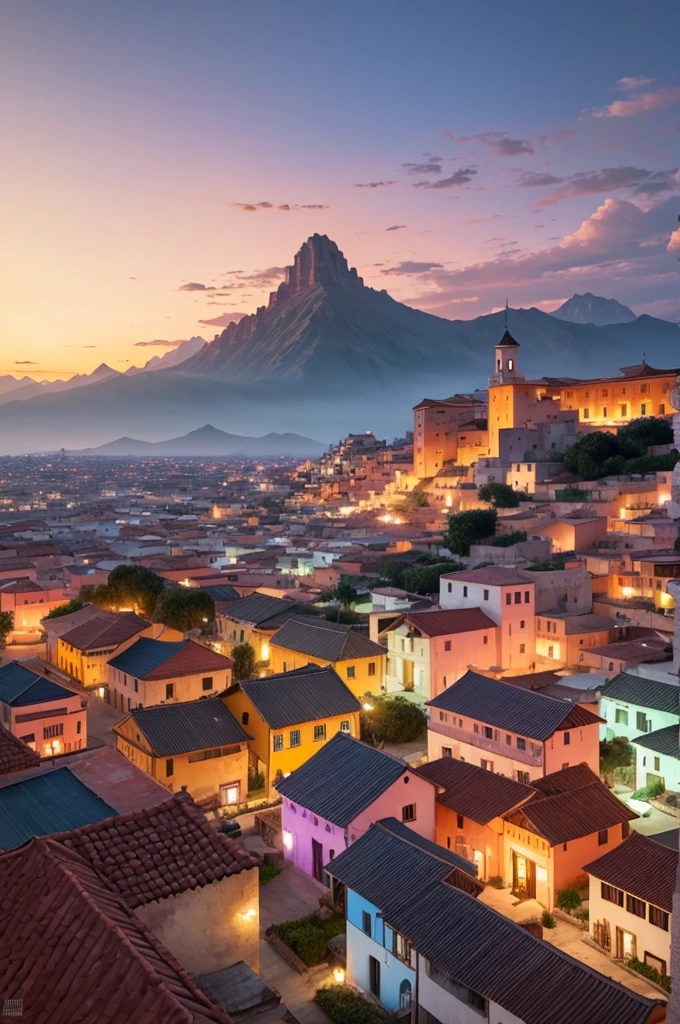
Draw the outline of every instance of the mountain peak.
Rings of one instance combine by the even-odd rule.
[[[591,292],[581,294],[577,293],[555,310],[549,314],[555,318],[578,324],[591,324],[595,326],[603,326],[631,322],[637,318],[631,309],[615,300],[593,295]]]
[[[295,255],[293,265],[287,268],[286,279],[275,292],[270,295],[269,308],[281,302],[300,294],[305,290],[318,285],[326,287],[349,281],[363,283],[357,275],[356,269],[349,267],[344,255],[335,242],[325,235],[314,234],[305,241]]]

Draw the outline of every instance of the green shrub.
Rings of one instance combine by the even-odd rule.
[[[583,490],[574,486],[568,486],[555,492],[555,501],[572,503],[586,501],[591,494],[591,490]]]
[[[541,923],[544,928],[550,929],[554,929],[556,926],[556,920],[554,916],[546,910],[541,914]]]
[[[479,500],[492,504],[494,508],[509,508],[518,507],[520,503],[520,498],[510,485],[499,483],[488,483],[479,487],[478,492],[478,496]]]
[[[490,876],[487,883],[489,886],[499,890],[504,888],[504,884],[501,875],[495,875],[494,876]]]
[[[669,976],[660,974],[655,968],[635,958],[632,958],[626,961],[627,965],[641,975],[658,985],[670,994],[671,991],[671,980]]]
[[[526,567],[526,571],[562,571],[565,567],[565,560],[560,558],[556,558],[549,561],[538,562]]]
[[[574,911],[573,916],[585,924],[589,923],[589,912],[587,908],[580,907]]]
[[[264,773],[258,773],[256,772],[249,775],[248,782],[248,795],[249,797],[255,794],[264,793],[265,787],[265,778]]]
[[[527,533],[524,531],[514,531],[509,534],[502,534],[489,539],[487,543],[492,546],[503,547],[508,547],[527,540]]]
[[[67,603],[54,608],[44,617],[47,619],[54,619],[81,610],[84,606],[83,602],[78,599],[72,599]]]
[[[364,997],[346,986],[337,985],[324,987],[317,990],[315,1000],[322,1010],[337,1024],[384,1024],[387,1018],[385,1013],[376,1005],[367,1001]]]
[[[405,743],[427,737],[427,719],[423,709],[403,696],[379,695],[369,697],[370,710],[362,710],[360,717],[362,739],[372,742]]]
[[[469,556],[470,544],[475,544],[495,535],[497,519],[496,508],[488,510],[468,510],[452,515],[449,519],[448,531],[443,539],[443,543],[454,555]]]
[[[661,778],[645,786],[640,788],[633,793],[632,798],[638,800],[648,800],[662,794],[665,788]]]
[[[556,903],[558,908],[568,913],[570,913],[581,905],[581,899],[576,889],[570,888],[566,888],[557,891],[556,896]]]
[[[264,862],[259,867],[259,885],[261,886],[266,884],[282,872],[282,868],[274,864]]]
[[[327,945],[329,940],[345,931],[345,920],[343,916],[336,914],[327,919],[323,919],[314,913],[302,918],[273,925],[267,932],[276,934],[307,966],[314,966],[324,960],[327,954]]]

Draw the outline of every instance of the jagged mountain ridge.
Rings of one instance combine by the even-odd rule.
[[[111,368],[105,363],[101,363],[96,369],[89,374],[77,374],[65,380],[45,381],[37,381],[31,378],[25,378],[21,386],[0,392],[0,405],[12,401],[25,401],[44,394],[53,394],[99,383],[114,377],[121,376],[119,371]]]
[[[125,371],[126,375],[131,376],[142,373],[172,368],[187,360],[198,353],[206,344],[206,340],[199,336],[194,336],[181,342],[175,349],[171,349],[160,355],[156,355],[147,360],[142,367],[134,366]]]
[[[123,437],[94,448],[75,451],[71,453],[101,456],[198,456],[230,456],[235,455],[259,457],[274,456],[316,456],[321,454],[325,447],[322,443],[295,433],[270,433],[260,437],[251,437],[227,433],[208,424],[183,436],[157,442],[149,442],[133,438]]]
[[[637,319],[636,314],[628,307],[613,299],[609,299],[587,292],[583,294],[576,293],[564,303],[550,314],[555,318],[578,324],[591,324],[595,326],[606,326],[630,322]]]

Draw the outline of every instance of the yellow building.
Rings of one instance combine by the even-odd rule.
[[[232,683],[232,663],[230,659],[192,640],[183,640],[172,643],[142,637],[108,663],[107,701],[114,707],[124,711],[162,704],[191,701],[217,694]]]
[[[249,742],[251,771],[263,775],[266,794],[275,795],[274,783],[288,775],[311,757],[319,748],[340,730],[358,738],[360,734],[360,704],[332,667],[310,665],[306,668],[234,684],[220,696],[238,722],[252,737]]]
[[[246,597],[230,603],[216,614],[216,626],[227,654],[236,644],[247,642],[253,647],[257,662],[267,663],[269,659],[269,642],[272,636],[289,617],[294,614],[297,606],[295,600],[254,593]]]
[[[234,808],[246,800],[248,787],[248,741],[250,737],[219,698],[206,699],[134,710],[113,726],[118,749],[134,764],[172,792],[179,792],[184,786],[198,804],[212,807],[225,806]]]
[[[670,404],[670,392],[676,378],[677,370],[657,370],[645,363],[621,369],[621,377],[601,378],[570,384],[561,390],[561,410],[577,410],[580,424],[589,425],[599,429],[623,426],[633,419],[648,416],[662,417],[670,415],[673,411]]]
[[[291,618],[275,633],[270,642],[270,666],[273,672],[278,673],[301,668],[309,664],[321,666],[331,665],[355,696],[361,698],[365,693],[379,692],[382,688],[385,674],[386,652],[384,648],[346,625],[330,622],[324,619],[304,616],[296,616]]]
[[[166,628],[160,625],[150,626],[149,622],[132,612],[115,613],[89,605],[79,611],[53,620],[45,620],[42,624],[47,636],[47,657],[50,662],[76,679],[87,688],[102,686],[106,683],[108,660],[117,653],[121,652],[143,634],[151,635]],[[180,633],[175,638],[182,638]]]

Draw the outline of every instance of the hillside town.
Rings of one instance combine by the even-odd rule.
[[[49,1019],[78,1020],[83,999],[104,1019],[145,1007],[146,1021],[325,1022],[652,1024],[668,1019],[680,947],[673,924],[680,823],[680,636],[673,616],[680,593],[680,503],[678,370],[629,365],[600,380],[522,375],[521,343],[507,328],[490,355],[488,388],[418,403],[405,436],[388,443],[368,431],[352,433],[316,460],[35,456],[0,458],[0,873],[8,948],[2,959],[3,1014],[33,1002],[25,979],[38,975]]]

